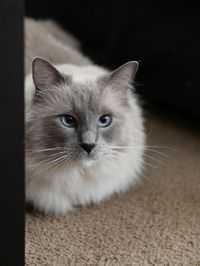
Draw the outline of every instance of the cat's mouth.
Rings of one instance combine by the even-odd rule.
[[[80,165],[84,167],[89,167],[93,165],[97,160],[97,155],[96,153],[92,151],[92,152],[88,154],[84,152],[80,152],[78,157],[77,160]]]

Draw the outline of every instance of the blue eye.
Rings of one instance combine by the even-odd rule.
[[[61,115],[60,118],[61,123],[66,127],[67,127],[71,128],[76,126],[76,120],[73,116],[67,115]]]
[[[105,115],[101,116],[98,120],[98,123],[99,127],[107,127],[111,124],[112,120],[112,117],[109,115]]]

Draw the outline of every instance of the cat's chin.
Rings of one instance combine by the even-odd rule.
[[[96,161],[94,159],[88,158],[83,158],[85,159],[81,159],[80,162],[79,162],[82,167],[86,168],[90,167],[94,165]]]

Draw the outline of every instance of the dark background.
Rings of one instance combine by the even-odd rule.
[[[16,1],[10,0],[0,0],[0,30],[1,34],[0,49],[0,82],[1,86],[0,103],[1,139],[0,144],[0,162],[1,166],[0,171],[0,265],[5,266],[24,266],[24,147],[23,143],[24,135],[24,102],[23,97],[24,93],[23,54],[23,0]]]
[[[80,39],[82,43],[83,50],[94,62],[107,67],[114,68],[127,61],[137,60],[141,63],[137,77],[137,81],[141,86],[136,87],[138,92],[144,95],[147,103],[152,100],[166,106],[187,113],[195,115],[200,115],[200,77],[199,73],[200,45],[199,30],[200,32],[199,5],[198,1],[164,1],[156,2],[140,0],[141,1],[130,1],[126,0],[120,1],[108,0],[110,1],[68,0],[47,1],[33,0],[27,0],[25,12],[27,16],[38,18],[50,18],[54,19]]]

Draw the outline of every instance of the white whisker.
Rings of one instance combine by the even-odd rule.
[[[26,150],[26,152],[33,152],[31,153],[36,152],[44,152],[49,151],[60,150],[64,150],[64,148],[60,147],[56,147],[54,148],[49,148],[45,149],[33,150],[35,149],[31,150]]]
[[[161,164],[165,166],[169,166],[168,165],[164,163],[164,162],[153,157],[149,155],[145,154],[143,155],[146,156],[146,157],[151,159],[152,160]]]

